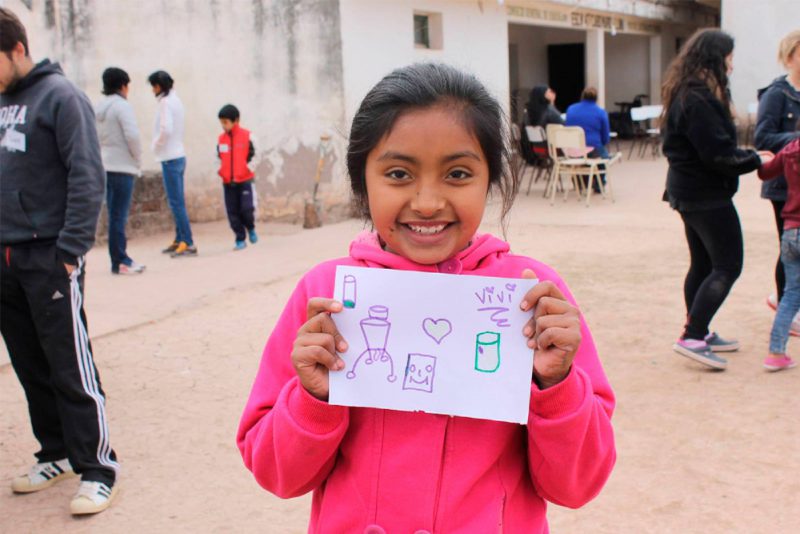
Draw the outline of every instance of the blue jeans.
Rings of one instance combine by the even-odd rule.
[[[785,354],[791,323],[800,307],[800,228],[793,228],[784,231],[781,242],[781,259],[785,273],[785,285],[783,297],[780,301],[770,336],[769,352],[775,354]]]
[[[107,182],[106,190],[108,217],[108,245],[111,262],[111,272],[118,272],[120,264],[130,266],[134,262],[126,253],[127,241],[125,231],[134,185],[134,175],[112,172],[106,172]]]
[[[186,158],[182,157],[171,160],[161,162],[164,185],[168,203],[174,218],[176,229],[175,242],[184,242],[189,245],[193,245],[193,240],[188,216],[185,205],[184,194],[184,173],[186,165]]]

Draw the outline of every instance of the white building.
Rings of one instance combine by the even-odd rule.
[[[791,31],[800,29],[800,0],[770,0],[766,2],[758,2],[750,0],[722,0],[722,29],[732,35],[735,39],[734,62],[734,72],[731,77],[731,85],[733,101],[740,115],[744,115],[747,109],[753,110],[757,101],[757,90],[766,86],[775,78],[786,73],[778,58],[778,49],[780,40]]]
[[[115,65],[128,71],[132,79],[131,99],[148,146],[156,104],[145,78],[158,68],[170,71],[187,111],[187,203],[193,221],[224,217],[215,164],[215,142],[220,130],[216,113],[226,102],[234,103],[242,111],[242,125],[254,132],[261,150],[256,182],[263,216],[298,218],[313,183],[320,134],[334,133],[321,188],[327,206],[339,205],[343,215],[349,194],[343,156],[349,124],[364,94],[384,75],[395,68],[419,61],[445,61],[474,72],[509,109],[515,109],[535,84],[548,84],[557,89],[561,110],[576,100],[585,85],[595,85],[608,111],[642,93],[657,103],[662,72],[679,44],[698,27],[719,25],[719,10],[713,0],[269,0],[188,0],[168,2],[149,0],[0,0],[17,13],[27,26],[34,59],[50,57],[61,62],[67,74],[95,100],[100,99],[100,75],[105,67]],[[158,169],[150,154],[145,167]]]

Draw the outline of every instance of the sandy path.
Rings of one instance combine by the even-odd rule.
[[[746,177],[737,199],[745,230],[745,269],[713,327],[744,342],[725,373],[708,372],[670,351],[685,314],[680,289],[688,260],[679,218],[659,201],[665,169],[664,162],[624,162],[614,175],[618,202],[599,201],[588,210],[573,201],[551,207],[536,193],[518,200],[508,236],[515,250],[552,264],[567,279],[589,322],[619,402],[614,419],[620,459],[608,486],[594,502],[579,511],[550,508],[553,532],[620,532],[790,533],[800,524],[800,462],[795,452],[800,444],[800,370],[768,375],[761,368],[772,317],[762,300],[772,289],[772,266],[777,252],[770,206],[759,198],[754,176]],[[305,532],[310,498],[282,501],[260,489],[243,467],[234,443],[235,429],[267,336],[299,275],[317,261],[343,254],[360,224],[351,221],[310,232],[283,226],[267,227],[262,243],[239,254],[228,253],[230,234],[223,223],[197,226],[202,257],[176,262],[154,252],[169,236],[135,240],[130,249],[149,264],[149,273],[139,278],[111,279],[103,249],[91,252],[87,301],[96,357],[108,396],[112,441],[123,461],[120,498],[112,509],[94,518],[73,520],[66,506],[77,482],[70,481],[38,494],[18,497],[0,490],[0,532],[271,532]],[[5,481],[24,469],[36,446],[29,427],[24,396],[9,365],[0,368],[0,478]]]

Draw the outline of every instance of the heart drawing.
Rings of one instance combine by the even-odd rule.
[[[426,318],[423,322],[422,326],[425,333],[438,344],[440,344],[444,338],[452,332],[452,323],[447,319],[438,319]]]

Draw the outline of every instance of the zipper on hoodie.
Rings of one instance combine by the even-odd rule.
[[[447,416],[444,432],[439,473],[434,503],[434,512],[433,531],[435,534],[438,530],[439,510],[442,488],[442,484],[448,443],[447,442],[448,432],[453,416]]]

